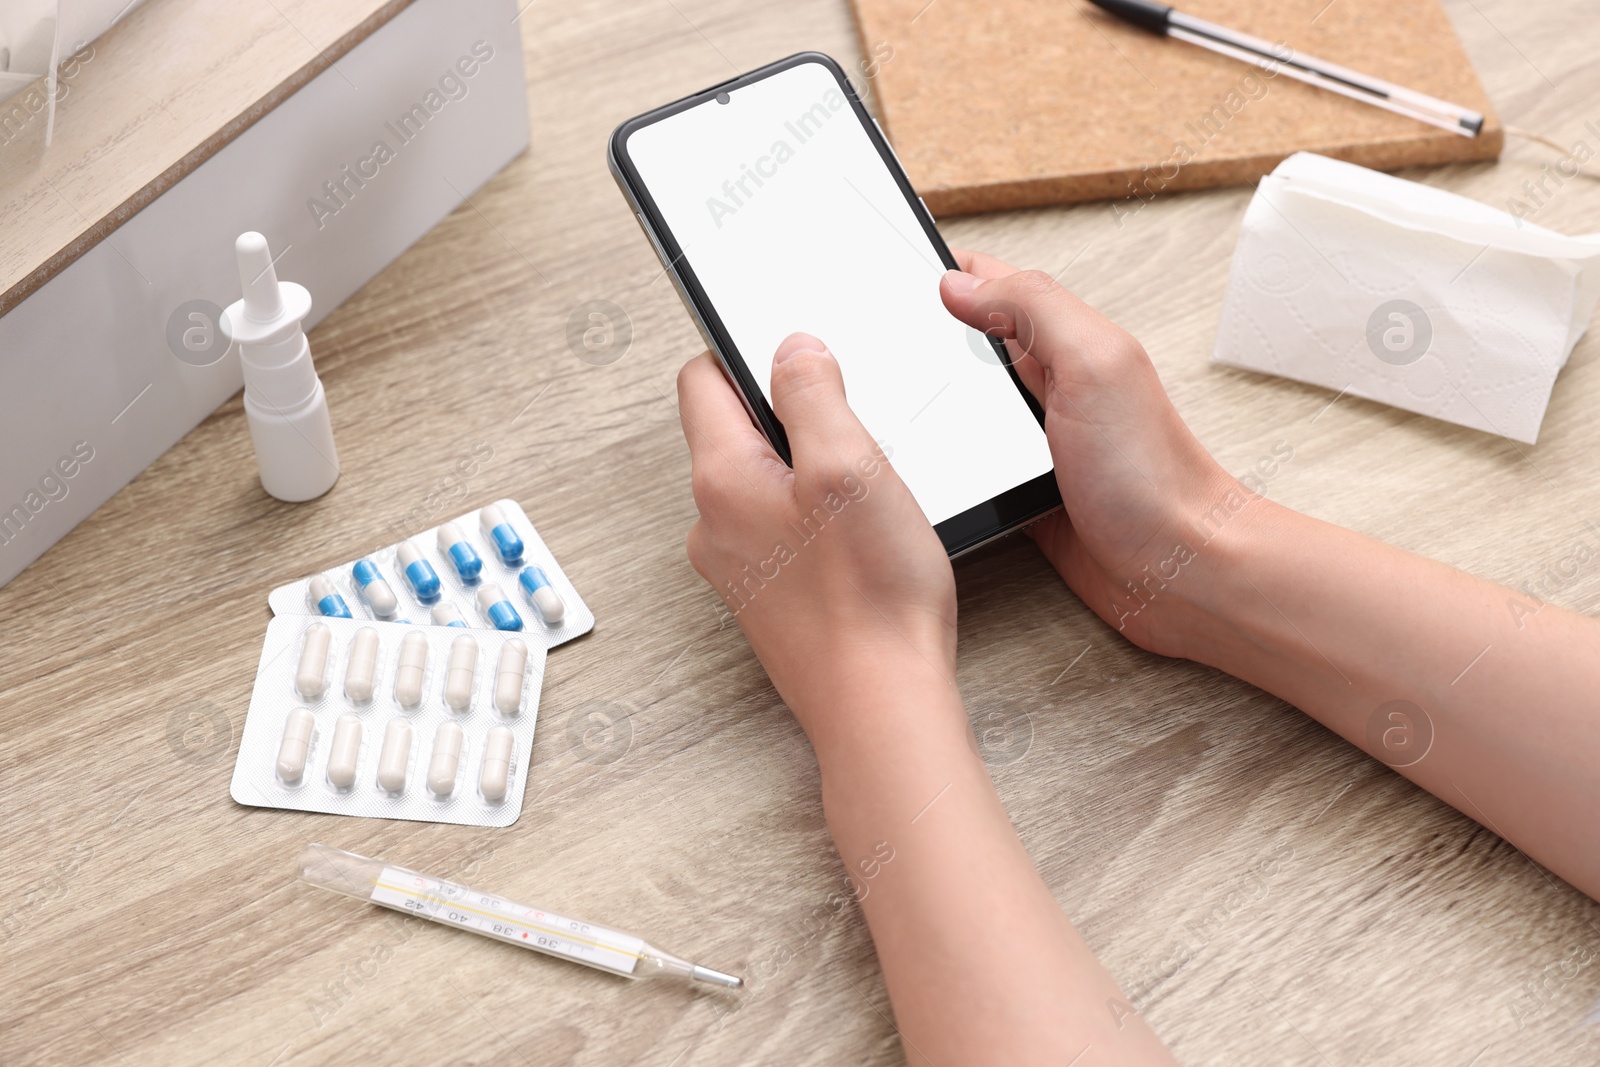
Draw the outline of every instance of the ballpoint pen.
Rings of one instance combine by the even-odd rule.
[[[1483,114],[1323,60],[1297,53],[1286,45],[1272,43],[1177,11],[1173,7],[1148,0],[1092,0],[1098,7],[1137,26],[1245,61],[1264,66],[1263,61],[1277,64],[1280,72],[1303,82],[1470,137],[1475,137],[1483,130]]]

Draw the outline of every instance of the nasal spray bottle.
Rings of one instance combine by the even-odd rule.
[[[266,238],[258,232],[248,232],[237,237],[236,253],[243,298],[227,308],[222,319],[229,338],[239,344],[245,390],[244,405],[264,488],[271,496],[290,503],[310,500],[327,492],[338,478],[339,468],[324,389],[314,369],[302,322],[311,309],[311,296],[302,285],[278,281]]]

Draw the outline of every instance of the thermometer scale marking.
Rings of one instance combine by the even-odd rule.
[[[404,911],[423,914],[436,921],[535,948],[548,953],[632,975],[645,947],[642,939],[535,908],[524,908],[487,894],[478,893],[461,886],[386,867],[374,884],[371,901]]]

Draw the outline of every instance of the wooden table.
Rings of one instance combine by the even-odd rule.
[[[672,378],[700,342],[604,169],[604,139],[618,119],[802,47],[860,57],[843,0],[596,0],[530,7],[523,21],[536,146],[328,319],[311,338],[333,411],[345,473],[331,495],[304,506],[275,503],[259,489],[239,399],[230,402],[0,593],[0,783],[5,861],[0,877],[0,1062],[243,1063],[897,1063],[901,1051],[860,914],[828,905],[843,875],[820,814],[815,761],[736,629],[686,562],[681,541],[693,514]],[[1121,642],[1065,589],[1026,540],[1010,540],[960,564],[962,685],[1001,794],[1049,886],[1130,996],[1185,1063],[1478,1065],[1594,1062],[1600,1045],[1582,1021],[1600,990],[1600,909],[1500,840],[1278,701],[1208,669],[1149,656]],[[528,798],[518,824],[496,831],[240,808],[227,789],[273,586],[502,494],[520,498],[600,619],[593,635],[551,654]],[[953,221],[947,237],[1053,273],[1145,341],[1184,416],[1229,469],[1241,473],[1283,441],[1295,450],[1267,490],[1282,502],[1512,585],[1542,583],[1555,603],[1600,613],[1600,564],[1545,578],[1581,539],[1595,546],[1600,338],[1586,337],[1558,382],[1539,446],[1530,447],[1307,387],[1207,365],[1233,242],[1248,189],[1159,198],[1119,229],[1105,204]],[[434,927],[409,931],[381,912],[298,884],[294,856],[311,839],[389,858],[627,928],[750,979],[743,1001],[617,979]],[[1450,0],[1452,16],[1507,123],[1600,148],[1596,22],[1581,1]],[[1502,205],[1555,154],[1513,138],[1502,163],[1411,175]],[[582,362],[567,344],[569,313],[598,298],[626,309],[632,346],[610,366]],[[1536,219],[1566,233],[1600,231],[1600,184],[1569,180]],[[455,462],[486,445],[493,457],[463,480]]]

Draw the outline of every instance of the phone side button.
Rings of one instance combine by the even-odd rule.
[[[716,346],[700,313],[683,285],[680,277],[669,261],[664,249],[655,234],[645,222],[641,212],[636,212],[636,219],[650,242],[665,272],[670,279],[682,303],[691,316],[707,347],[715,352]]]
[[[648,226],[643,218],[642,213],[636,212],[636,217],[641,229],[647,237],[663,268],[669,268],[669,262],[664,250],[653,230]]]
[[[716,345],[695,303],[690,297],[677,271],[669,261],[663,248],[646,226],[646,231],[663,267],[683,305],[690,315],[708,348],[716,350]]]
[[[888,147],[890,154],[899,170],[904,173],[905,169],[892,143],[876,118],[872,118],[872,122],[884,144]]]

